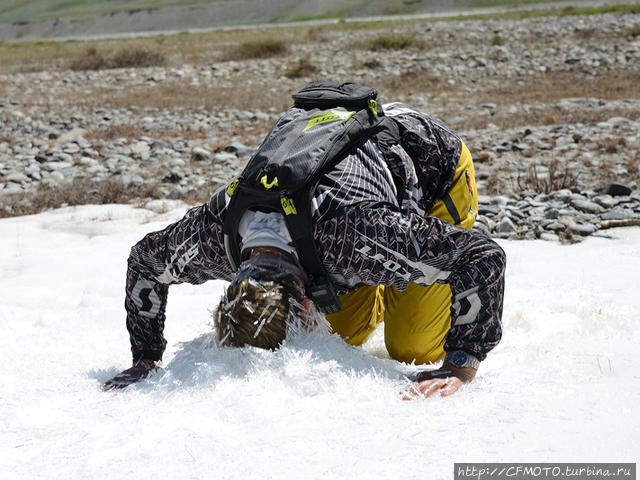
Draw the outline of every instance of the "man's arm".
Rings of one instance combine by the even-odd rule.
[[[423,217],[413,214],[406,215],[386,208],[349,210],[342,215],[316,224],[315,239],[323,255],[323,263],[336,285],[352,288],[365,284],[393,285],[403,291],[411,281],[424,286],[436,283],[448,283],[452,289],[451,327],[444,347],[447,352],[462,350],[482,361],[490,350],[500,341],[504,284],[505,254],[497,244],[483,234],[450,225],[434,217]]]
[[[224,250],[222,227],[220,213],[224,207],[224,193],[221,189],[214,196],[209,203],[189,210],[181,220],[160,231],[148,234],[132,248],[128,261],[125,307],[127,314],[127,326],[130,336],[133,361],[145,360],[160,361],[166,345],[163,335],[168,286],[181,283],[200,284],[212,279],[230,279],[232,271]]]
[[[128,261],[125,306],[127,314],[126,324],[130,337],[133,366],[104,384],[105,389],[122,388],[145,377],[154,370],[158,369],[166,346],[166,341],[163,335],[166,305],[169,285],[181,283],[201,284],[210,279],[230,279],[232,271],[224,250],[221,216],[225,207],[224,189],[219,189],[207,204],[189,210],[181,220],[160,231],[148,234],[132,248]]]

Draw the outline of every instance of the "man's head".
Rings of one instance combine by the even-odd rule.
[[[296,264],[284,254],[280,254],[271,250],[255,252],[250,258],[243,262],[236,276],[226,290],[214,315],[214,322],[221,345],[238,347],[248,345],[269,349],[275,349],[283,342],[287,334],[292,328],[299,328],[307,321],[305,307],[309,302],[304,293],[304,286],[301,273]]]

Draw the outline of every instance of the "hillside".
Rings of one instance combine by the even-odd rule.
[[[290,101],[290,94],[306,82],[319,79],[342,79],[377,87],[384,101],[401,100],[449,123],[469,145],[475,161],[481,203],[478,227],[501,237],[575,241],[619,224],[640,224],[640,83],[640,20],[634,6],[606,14],[429,22],[421,20],[228,31],[143,38],[79,42],[28,42],[0,44],[0,162],[0,216],[20,215],[67,204],[138,202],[138,197],[182,199],[192,203],[205,201],[214,189],[235,177]],[[623,186],[602,196],[602,189],[613,182]]]
[[[0,8],[0,40],[100,36],[138,32],[180,31],[233,25],[262,24],[314,19],[319,20],[346,18],[357,18],[388,15],[433,13],[478,7],[526,5],[542,3],[538,0],[326,0],[320,2],[313,0],[189,0],[185,1],[169,0],[85,0],[55,1],[37,0],[26,2],[15,0],[7,0]]]

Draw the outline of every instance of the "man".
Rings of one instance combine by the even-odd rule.
[[[442,123],[406,105],[395,103],[382,107],[375,99],[378,92],[351,84],[320,83],[308,85],[294,96],[295,104],[273,128],[239,179],[216,191],[208,203],[190,210],[183,219],[159,232],[151,233],[133,247],[128,263],[126,300],[127,324],[132,346],[133,366],[104,384],[104,389],[121,388],[144,377],[159,366],[166,343],[163,333],[168,285],[183,282],[198,284],[215,278],[231,281],[215,313],[214,323],[221,345],[276,348],[292,329],[311,327],[318,317],[317,307],[325,312],[331,328],[351,344],[358,345],[384,320],[385,345],[392,359],[423,364],[445,360],[440,368],[419,373],[407,398],[415,394],[428,396],[438,391],[445,397],[473,379],[480,363],[500,340],[504,282],[505,254],[499,246],[482,234],[471,230],[477,212],[477,195],[471,154],[460,138]],[[287,175],[295,180],[316,178],[309,188],[309,208],[305,209],[300,195],[292,197],[284,179]],[[277,192],[283,208],[266,207],[252,198]],[[253,179],[253,190],[240,201],[246,178]],[[340,303],[332,294],[335,287]],[[341,141],[346,147],[334,148]]]

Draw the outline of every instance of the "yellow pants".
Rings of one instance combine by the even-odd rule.
[[[384,328],[385,344],[390,356],[398,361],[420,364],[436,362],[444,356],[444,346],[446,335],[450,328],[451,291],[449,286],[437,284],[426,287],[411,283],[405,291],[398,291],[395,287],[373,286],[366,286],[348,294],[340,296],[342,311],[326,316],[334,331],[342,336],[350,345],[361,345],[381,322],[385,322]],[[474,225],[478,204],[474,168],[471,155],[466,145],[462,143],[461,155],[451,188],[447,197],[437,202],[429,214],[448,222],[469,229]]]

